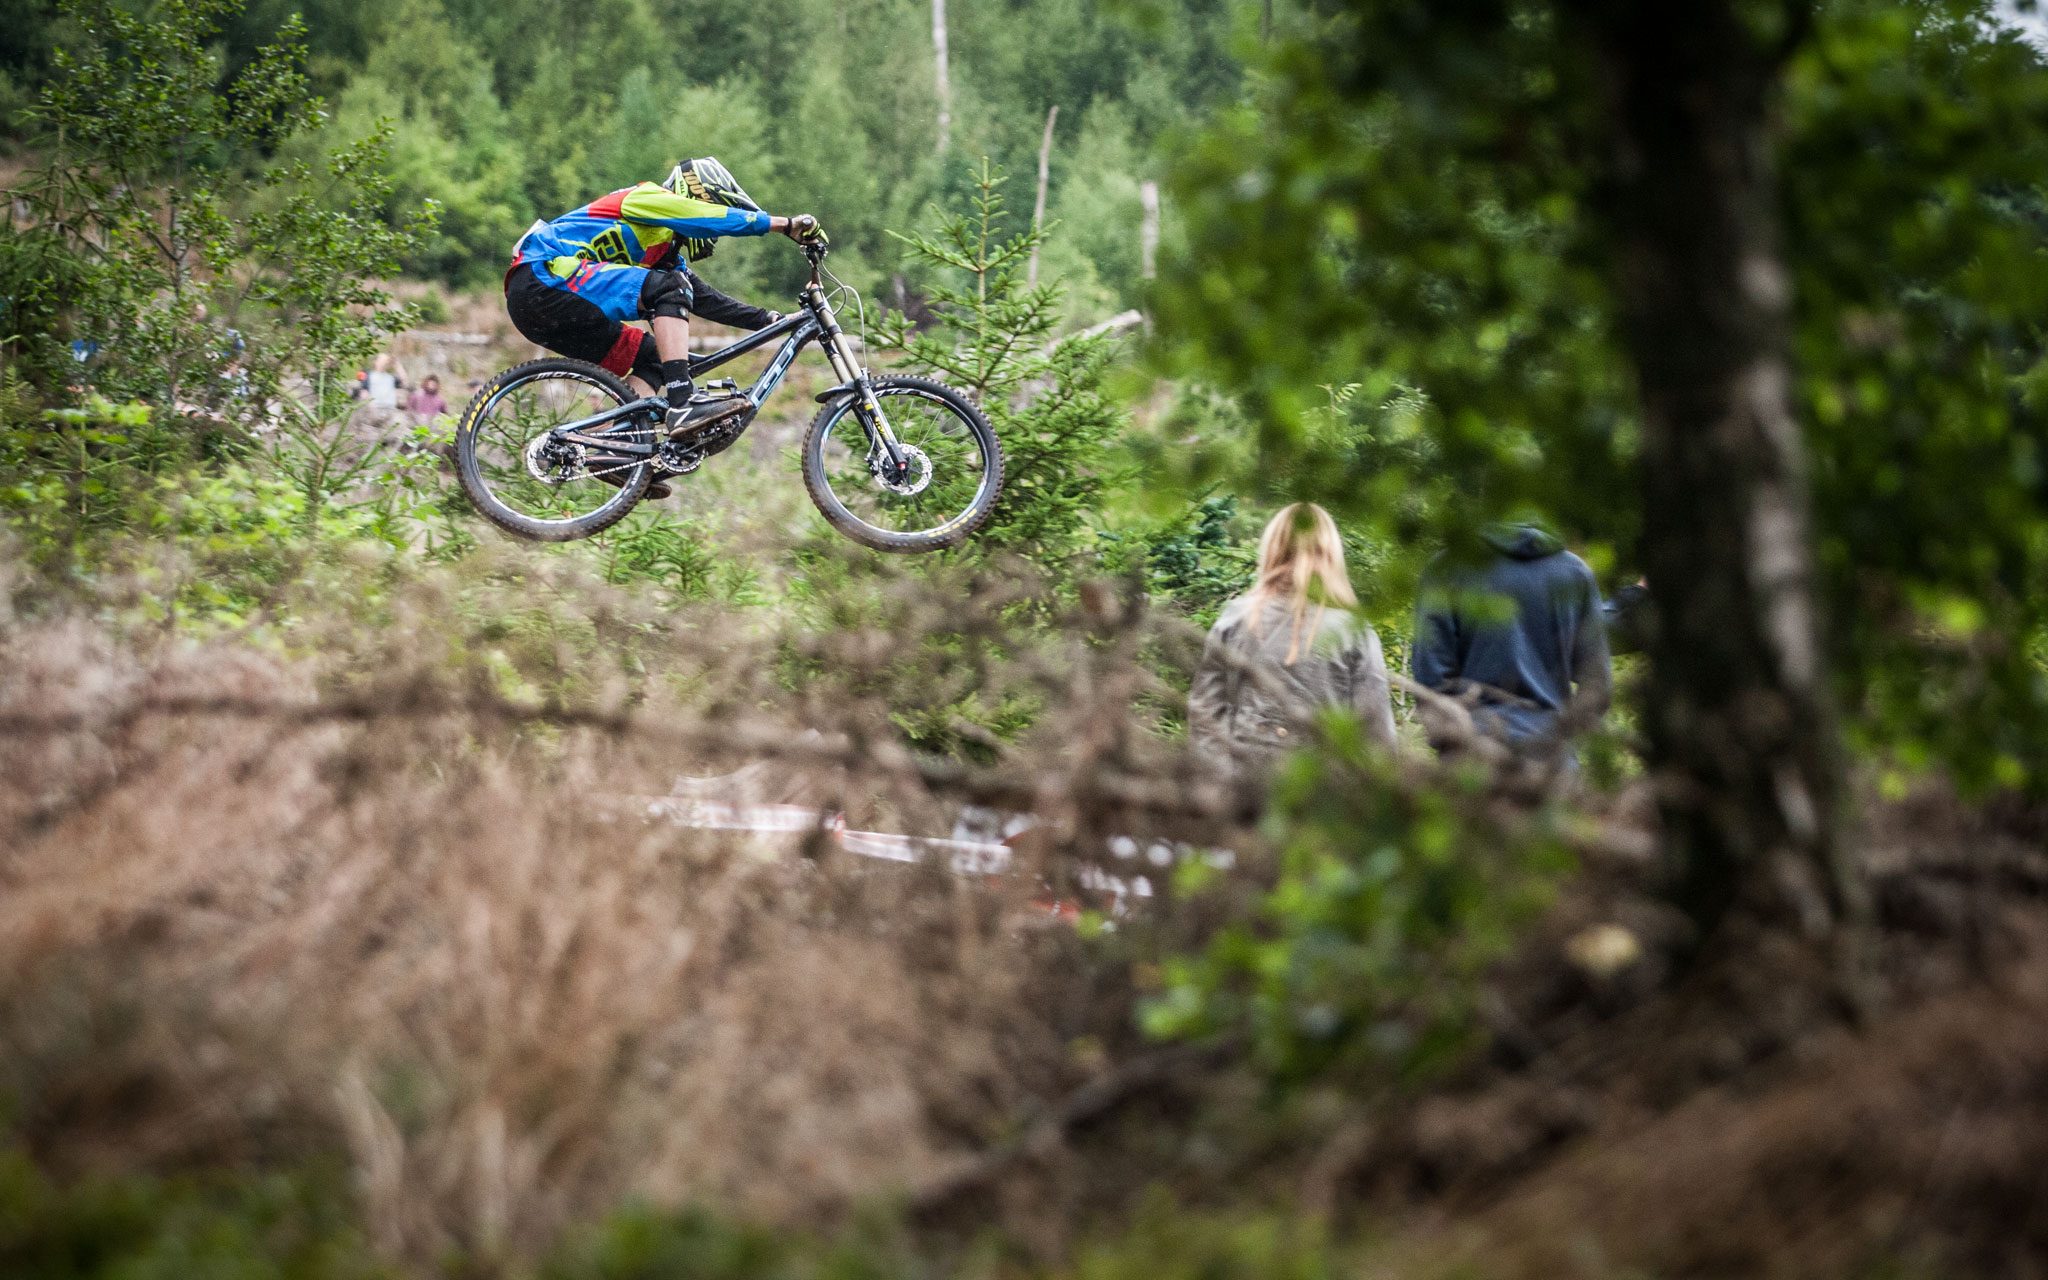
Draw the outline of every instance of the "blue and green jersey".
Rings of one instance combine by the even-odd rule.
[[[657,183],[645,182],[613,193],[531,229],[516,245],[513,270],[528,266],[542,283],[585,296],[614,318],[629,319],[636,314],[645,269],[656,265],[677,250],[692,261],[705,256],[714,237],[762,235],[770,230],[771,216],[760,211],[732,208],[674,193]]]

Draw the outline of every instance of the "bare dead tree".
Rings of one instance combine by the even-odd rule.
[[[1140,183],[1140,194],[1142,213],[1140,235],[1141,277],[1148,280],[1156,277],[1156,258],[1159,239],[1159,189],[1157,181],[1148,179]]]
[[[1039,156],[1037,184],[1032,225],[1034,233],[1043,229],[1049,182],[1049,170],[1051,150],[1059,107],[1055,104],[1048,109]],[[1039,246],[1034,243],[1027,263],[1027,287],[1035,288],[1038,282],[1039,262]]]
[[[936,152],[942,155],[950,148],[951,109],[952,101],[949,72],[948,33],[945,0],[932,0],[932,26],[935,61],[935,84],[938,103]]]

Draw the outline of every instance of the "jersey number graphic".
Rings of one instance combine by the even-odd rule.
[[[630,263],[632,259],[622,227],[613,226],[590,240],[588,247],[590,255],[601,261],[611,263]]]

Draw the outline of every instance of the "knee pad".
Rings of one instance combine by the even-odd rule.
[[[643,316],[650,319],[661,317],[684,318],[694,300],[694,291],[688,280],[678,271],[650,271],[642,287],[640,298],[640,309]]]

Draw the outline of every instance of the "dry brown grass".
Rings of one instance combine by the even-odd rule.
[[[859,579],[770,615],[599,588],[576,561],[503,547],[442,573],[408,565],[392,587],[375,559],[310,562],[285,601],[295,625],[203,644],[107,625],[122,603],[35,620],[10,617],[0,581],[0,1091],[39,1163],[59,1173],[340,1162],[381,1252],[425,1272],[455,1249],[514,1272],[563,1234],[635,1198],[799,1226],[832,1223],[860,1204],[968,1185],[935,1218],[994,1224],[1051,1258],[1160,1181],[1207,1203],[1247,1197],[1367,1214],[1393,1238],[1361,1255],[1366,1275],[1863,1275],[1879,1256],[1965,1259],[1992,1275],[2038,1276],[2044,1067],[2040,827],[1943,809],[1872,812],[1871,863],[1896,1004],[1859,1034],[1813,1012],[1826,988],[1768,960],[1740,971],[1788,1000],[1711,999],[1695,985],[1659,995],[1662,968],[1595,984],[1561,960],[1576,930],[1617,919],[1663,952],[1646,847],[1609,839],[1501,978],[1492,1059],[1422,1095],[1274,1114],[1243,1073],[1196,1071],[1087,1133],[1045,1126],[1153,1056],[1130,1030],[1136,966],[1205,924],[1165,910],[1106,946],[1043,924],[1031,901],[1102,830],[1212,833],[1243,799],[1195,785],[1144,717],[1167,695],[1147,667],[1187,661],[1193,637],[1093,589],[1057,626],[1014,625],[1044,602],[1013,572]],[[1034,808],[1052,820],[1028,874],[993,882],[849,861],[824,839],[771,845],[651,823],[623,801],[757,757],[774,762],[755,797],[847,805],[862,824],[942,833],[967,798]],[[963,760],[912,759],[899,744],[904,716],[935,724],[965,690],[1031,699],[1039,727],[1008,745],[959,725]]]
[[[642,691],[593,680],[585,719],[505,701],[471,675],[437,676],[408,650],[437,651],[401,601],[377,625],[279,659],[244,643],[141,645],[79,619],[12,623],[0,637],[0,887],[0,1084],[21,1103],[17,1128],[55,1170],[168,1168],[341,1154],[381,1249],[422,1263],[453,1245],[504,1258],[531,1257],[563,1229],[637,1197],[661,1204],[704,1203],[770,1221],[818,1221],[913,1189],[968,1159],[1100,1063],[1101,1045],[1127,1035],[1126,984],[1069,931],[1034,927],[1034,877],[988,882],[849,862],[821,840],[773,852],[726,836],[647,823],[622,797],[662,793],[724,730],[766,743],[759,675],[677,709],[620,718]],[[1128,737],[1054,706],[1046,720],[1064,746],[1056,756],[1016,756],[983,777],[1035,779],[1057,759],[1093,773]],[[913,770],[858,779],[872,799],[914,829],[943,823],[948,806]],[[828,746],[885,737],[859,696],[788,702],[825,717]],[[1042,668],[1086,688],[1105,724],[1102,680],[1081,660]],[[857,767],[812,772],[814,798],[849,788]],[[860,633],[835,629],[824,659],[852,663]],[[704,670],[754,668],[726,652]]]
[[[1510,1280],[1597,1280],[1646,1275],[1782,1278],[1971,1275],[2030,1280],[2048,1273],[2048,1039],[2043,1030],[2044,990],[2038,957],[1998,988],[1950,993],[1891,1015],[1857,1035],[1841,1028],[1803,1043],[1796,1057],[1737,1083],[1707,1090],[1662,1114],[1606,1106],[1604,1131],[1533,1167],[1498,1200],[1457,1215],[1427,1214],[1392,1245],[1372,1252],[1362,1274],[1423,1279],[1483,1275]]]

